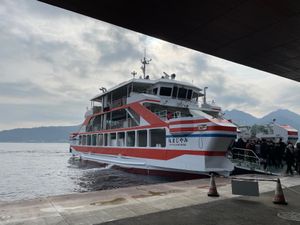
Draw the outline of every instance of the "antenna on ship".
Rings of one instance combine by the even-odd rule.
[[[203,102],[205,105],[207,103],[206,98],[206,91],[208,88],[209,87],[204,87],[204,91]]]
[[[141,62],[143,65],[142,64],[141,69],[143,73],[143,78],[146,79],[146,65],[149,64],[152,59],[147,59],[146,56],[146,48],[144,51],[144,56],[142,60],[141,58]]]
[[[131,73],[133,77],[134,79],[137,73],[136,71],[132,71]]]

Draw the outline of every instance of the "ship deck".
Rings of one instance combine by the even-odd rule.
[[[200,224],[224,224],[272,224],[293,224],[288,218],[296,219],[300,220],[300,177],[281,177],[281,182],[284,188],[285,196],[289,204],[287,206],[275,205],[272,203],[276,182],[259,181],[260,197],[255,197],[235,196],[231,194],[231,183],[229,178],[217,178],[216,181],[220,198],[212,198],[207,196],[209,181],[208,179],[202,179],[143,186],[130,187],[126,188],[85,193],[81,193],[28,200],[11,202],[0,202],[0,224],[40,224],[59,224],[63,225],[78,224],[172,224]],[[247,175],[250,176],[257,176],[270,179],[272,176],[260,175]]]

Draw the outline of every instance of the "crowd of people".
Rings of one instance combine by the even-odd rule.
[[[286,145],[280,138],[279,141],[275,142],[271,140],[261,139],[250,140],[244,141],[241,137],[232,145],[232,151],[233,155],[239,155],[240,149],[247,149],[251,150],[260,158],[260,162],[264,167],[265,171],[269,167],[273,167],[278,169],[284,167],[284,161],[286,165],[286,174],[294,175],[293,174],[295,170],[300,175],[300,143],[298,143],[294,146],[292,143],[288,142]]]

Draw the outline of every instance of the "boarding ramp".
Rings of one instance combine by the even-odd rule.
[[[266,161],[265,163],[254,151],[250,149],[238,148],[233,148],[232,147],[231,152],[228,156],[232,163],[234,164],[235,168],[251,172],[255,172],[264,174],[277,175],[281,175],[284,170],[285,172],[285,167],[283,168],[276,168],[270,165],[266,166],[265,165]]]

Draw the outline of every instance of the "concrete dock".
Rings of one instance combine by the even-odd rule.
[[[300,223],[300,177],[280,177],[283,186],[288,205],[274,205],[272,202],[276,185],[276,182],[262,181],[259,182],[260,196],[256,197],[236,196],[231,194],[231,180],[227,178],[217,178],[216,183],[220,197],[215,198],[207,196],[209,185],[209,179],[203,179],[133,187],[85,193],[81,193],[43,198],[33,200],[29,200],[10,202],[0,202],[0,225],[15,224],[36,224],[40,225],[47,224],[62,224],[60,225],[80,224],[84,225],[91,224],[191,224],[292,224]],[[244,175],[240,177],[258,177],[258,175]],[[267,176],[268,180],[272,177]],[[260,175],[259,177],[266,178]]]

